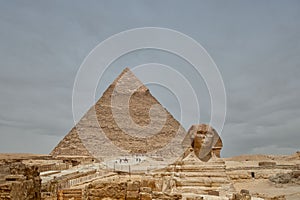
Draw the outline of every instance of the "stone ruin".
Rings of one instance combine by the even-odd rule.
[[[15,199],[26,200],[39,200],[41,197],[41,180],[37,166],[28,166],[17,160],[15,160],[11,162],[4,162],[0,163],[0,199],[3,200]]]
[[[107,199],[146,200],[154,199],[215,200],[248,200],[252,199],[279,200],[284,200],[284,195],[270,196],[263,194],[253,194],[244,189],[237,190],[234,183],[258,180],[270,180],[276,184],[289,183],[300,183],[299,178],[300,163],[285,165],[279,164],[272,160],[258,160],[255,165],[247,163],[247,160],[238,162],[224,159],[220,157],[223,144],[221,138],[213,128],[207,124],[193,125],[187,133],[180,124],[151,94],[148,88],[139,81],[129,69],[125,69],[120,75],[108,88],[100,99],[87,112],[53,150],[48,157],[42,157],[32,160],[2,162],[0,169],[0,199],[53,200],[92,200]],[[177,134],[183,135],[182,139],[171,144],[185,149],[171,164],[162,168],[140,172],[131,172],[129,165],[128,172],[115,169],[109,168],[103,161],[108,154],[114,156],[122,152],[126,152],[146,155],[155,149],[170,145],[170,140]],[[158,110],[154,112],[157,122],[154,126],[154,134],[149,137],[138,137],[123,131],[124,130],[133,132],[151,123],[149,113],[154,104]],[[113,109],[117,109],[121,113],[129,112],[132,120],[141,127],[133,127],[127,119],[121,117],[125,123],[121,129],[113,116]],[[114,95],[129,100],[129,109],[121,101],[116,105],[112,103]],[[166,118],[159,132],[155,132],[160,122],[160,118]],[[300,160],[300,152],[295,156],[288,159],[294,160]],[[111,148],[112,143],[121,150],[116,152]],[[148,165],[147,160],[139,163],[140,167]],[[153,161],[164,159],[159,157],[148,157]],[[175,154],[166,155],[170,157],[179,154],[174,147]],[[121,89],[116,89],[117,83],[121,85]],[[272,173],[278,175],[270,177]]]
[[[98,150],[104,154],[107,151],[112,151],[109,145],[105,140],[101,141],[102,136],[106,136],[114,145],[131,153],[146,153],[154,149],[161,148],[168,144],[173,137],[178,133],[183,135],[182,141],[178,141],[178,146],[182,145],[186,149],[181,156],[175,163],[161,170],[155,171],[148,178],[155,180],[155,184],[160,186],[151,189],[163,194],[176,192],[179,193],[194,192],[196,194],[214,194],[225,193],[233,189],[225,172],[225,166],[224,161],[220,160],[220,154],[222,147],[222,142],[217,132],[211,127],[205,124],[197,125],[193,125],[187,133],[177,120],[165,109],[160,104],[151,94],[148,88],[139,81],[130,70],[126,68],[114,82],[108,88],[100,99],[96,103],[82,118],[77,124],[55,148],[51,153],[52,156],[68,156],[80,155],[94,157]],[[124,104],[120,103],[116,105],[112,104],[114,94],[124,99],[130,99],[129,112],[134,122],[141,126],[145,126],[151,122],[149,115],[150,109],[153,105],[157,105],[167,113],[164,125],[159,132],[152,136],[144,138],[135,137],[125,132],[119,127],[114,118],[113,113],[114,106],[118,108],[120,113],[124,113],[127,108]],[[116,193],[122,196],[132,196],[132,199],[137,199],[140,194],[136,191],[128,192],[128,188],[124,188],[125,193]],[[164,116],[158,112],[155,118],[163,118]],[[132,128],[129,122],[129,126],[125,129],[130,132]],[[94,187],[101,188],[104,183]],[[121,89],[116,88],[117,84],[121,85]],[[133,92],[126,92],[135,89],[137,90]],[[85,192],[91,194],[87,189]],[[95,138],[100,138],[98,142]],[[87,146],[82,143],[89,144],[91,144]],[[102,192],[97,192],[98,195]]]

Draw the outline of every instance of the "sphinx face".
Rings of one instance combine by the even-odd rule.
[[[211,158],[210,153],[211,151],[213,146],[214,136],[212,132],[209,132],[197,131],[197,133],[194,138],[194,143],[193,148],[194,146],[194,151],[196,155],[200,160],[206,161]]]
[[[188,132],[188,133],[185,139],[183,140],[182,145],[187,148],[193,147],[192,148],[192,150],[199,159],[205,162],[212,158],[212,156],[220,157],[220,153],[223,145],[221,139],[218,134],[213,128],[208,125],[204,124],[200,124],[198,125],[192,125]]]
[[[212,148],[214,139],[214,134],[211,132],[207,132],[206,134],[201,137],[204,137],[203,142],[202,144],[203,148]]]

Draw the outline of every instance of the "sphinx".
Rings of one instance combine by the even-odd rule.
[[[187,134],[182,144],[190,149],[191,149],[200,160],[205,162],[209,161],[212,157],[215,157],[220,158],[220,153],[223,146],[222,141],[215,129],[214,129],[210,126],[206,124],[200,124],[198,125],[192,125]]]

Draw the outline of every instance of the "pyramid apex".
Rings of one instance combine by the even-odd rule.
[[[134,84],[132,83],[137,83],[142,86],[145,87],[144,85],[135,75],[128,67],[126,67],[113,82],[111,85],[115,86],[117,82],[121,81],[119,80],[126,81],[129,85],[129,83]],[[122,78],[127,77],[124,79]]]
[[[131,68],[126,67],[126,69],[125,67],[121,74],[126,74],[124,73],[131,72],[131,73],[133,72],[129,69]]]
[[[123,71],[123,72],[127,71],[131,71],[127,66]]]
[[[124,68],[122,72],[121,72],[117,78],[118,79],[124,75],[124,74],[129,73],[133,74],[131,70],[127,67],[125,68]]]

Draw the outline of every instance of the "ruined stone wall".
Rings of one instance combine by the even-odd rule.
[[[160,188],[157,188],[156,184],[154,179],[146,179],[148,178],[139,181],[109,182],[100,182],[89,185],[83,192],[83,199],[87,199],[92,200],[108,198],[114,199],[139,200],[164,199],[174,200],[177,199],[181,199],[181,195],[177,194],[168,195],[168,194],[161,192]]]
[[[258,163],[258,166],[253,166],[235,167],[231,167],[226,169],[226,173],[231,180],[255,179],[269,179],[270,175],[275,174],[284,173],[288,173],[292,172],[296,170],[299,170],[297,165],[280,165],[272,164],[267,162],[260,163]]]
[[[37,200],[41,199],[40,195],[41,187],[41,180],[39,174],[38,168],[34,166],[28,166],[20,162],[13,162],[11,163],[1,163],[0,166],[1,179],[0,182],[0,199],[7,200],[12,199],[33,200]]]
[[[99,172],[96,172],[96,170],[90,170],[92,171],[84,172],[76,172],[67,174],[49,181],[42,184],[42,191],[41,189],[42,195],[42,199],[45,200],[56,199],[60,191],[66,190],[74,185],[79,184],[77,183],[83,182],[89,180],[93,178],[100,177],[104,175],[104,171],[103,173]]]

